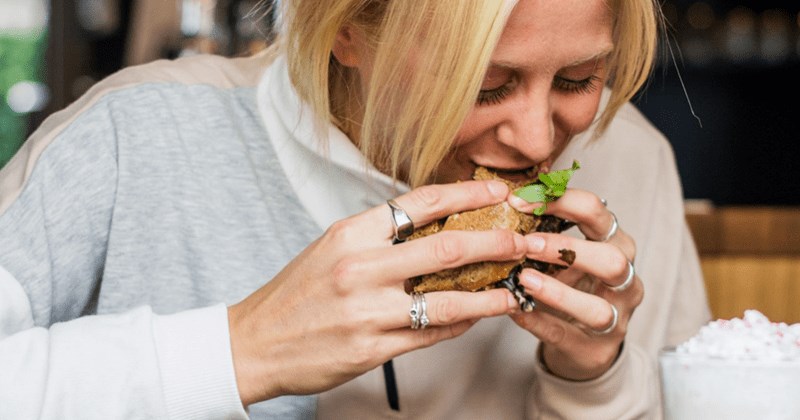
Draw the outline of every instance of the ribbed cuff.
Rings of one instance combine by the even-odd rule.
[[[536,365],[537,375],[540,379],[542,389],[548,392],[554,392],[564,395],[576,395],[583,404],[603,404],[614,398],[625,387],[624,378],[626,373],[628,353],[624,345],[610,369],[598,378],[585,381],[574,381],[561,378],[552,374],[540,358]],[[541,344],[536,354],[540,354]]]
[[[154,317],[154,331],[164,392],[165,403],[170,419],[249,419],[239,397],[231,351],[227,308],[223,303],[210,307],[186,311],[171,315]]]

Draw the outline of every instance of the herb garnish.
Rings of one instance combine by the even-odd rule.
[[[568,183],[575,170],[579,169],[580,165],[578,161],[574,160],[571,168],[544,173],[540,173],[537,180],[514,191],[515,195],[530,203],[541,202],[543,205],[533,210],[533,215],[541,216],[546,210],[546,203],[551,202],[562,196],[565,192]]]

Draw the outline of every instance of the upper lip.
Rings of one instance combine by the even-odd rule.
[[[516,182],[529,180],[535,177],[537,173],[537,165],[515,168],[509,168],[495,167],[474,163],[478,166],[483,166],[497,174],[500,177],[507,180]]]

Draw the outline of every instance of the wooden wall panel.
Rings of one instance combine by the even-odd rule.
[[[745,309],[758,309],[774,322],[800,323],[800,257],[707,256],[702,258],[702,268],[704,273],[709,302],[714,317],[726,319],[742,316]]]
[[[687,212],[687,219],[699,251],[710,305],[714,317],[725,319],[742,316],[745,309],[757,309],[769,317],[772,321],[792,323],[800,322],[800,207],[723,207],[714,208],[698,213]]]

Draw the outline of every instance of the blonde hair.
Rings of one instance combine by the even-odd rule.
[[[492,53],[515,2],[511,0],[326,0],[322,6],[317,0],[283,0],[282,18],[285,26],[279,35],[279,41],[286,50],[290,77],[300,97],[308,102],[322,125],[331,122],[348,134],[358,133],[358,146],[377,168],[398,178],[400,166],[409,168],[404,180],[414,187],[435,179],[437,168],[451,147],[457,132],[474,104]],[[655,0],[608,0],[615,13],[615,49],[610,58],[609,86],[613,89],[608,105],[598,120],[597,131],[605,130],[618,109],[633,96],[646,80],[653,64],[657,34]],[[364,99],[360,93],[361,82],[357,71],[340,64],[330,55],[336,36],[343,25],[347,25],[365,36],[374,54],[371,79],[366,82],[368,93]],[[408,72],[411,67],[425,71]]]
[[[597,123],[595,130],[596,137],[602,134],[611,122],[617,111],[637,93],[646,83],[652,71],[655,61],[659,31],[663,26],[663,18],[660,14],[660,8],[654,0],[609,0],[614,19],[613,30],[613,35],[614,48],[608,60],[609,76],[606,84],[611,90],[611,94],[607,104]]]

